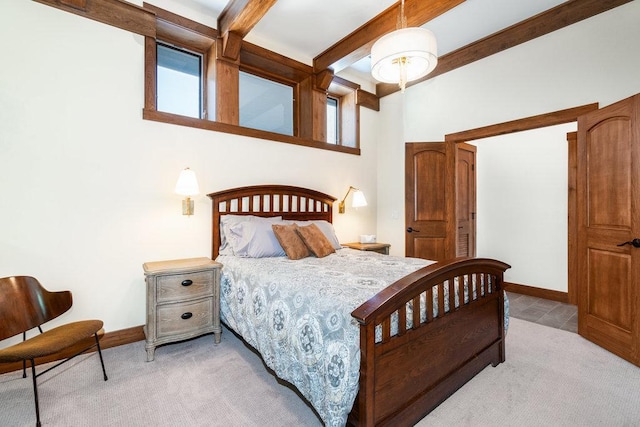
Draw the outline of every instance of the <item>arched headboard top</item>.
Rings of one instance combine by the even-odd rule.
[[[287,220],[325,220],[332,223],[333,204],[337,198],[318,191],[300,187],[283,185],[257,185],[230,189],[208,194],[212,201],[212,259],[217,258],[221,241],[220,237],[220,217],[225,214],[242,215],[251,215],[267,217],[274,216],[281,216]]]

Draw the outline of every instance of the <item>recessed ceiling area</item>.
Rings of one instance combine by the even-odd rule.
[[[400,2],[391,0],[278,0],[269,10],[245,38],[249,42],[304,63],[310,65],[315,57],[385,10]],[[563,3],[562,0],[468,0],[422,26],[435,32],[438,43],[438,54],[443,55]],[[187,0],[210,12],[217,17],[227,4],[228,0]],[[370,60],[366,57],[352,65],[350,72],[370,80]],[[180,0],[166,0],[167,4]]]

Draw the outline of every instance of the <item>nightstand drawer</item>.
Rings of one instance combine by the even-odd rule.
[[[188,298],[195,298],[203,296],[211,296],[213,293],[214,278],[215,272],[210,270],[197,272],[180,274],[159,276],[157,280],[157,302],[160,303],[181,300]]]
[[[158,338],[173,335],[192,332],[210,326],[213,320],[213,298],[205,298],[197,301],[184,303],[166,304],[158,307],[157,312],[157,321],[156,325]]]

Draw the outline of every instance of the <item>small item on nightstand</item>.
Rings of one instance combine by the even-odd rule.
[[[360,235],[360,243],[376,243],[376,235]]]

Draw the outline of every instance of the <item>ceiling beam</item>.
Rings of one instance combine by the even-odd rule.
[[[227,57],[234,60],[237,59],[241,45],[241,41],[261,19],[273,5],[278,0],[231,0],[225,7],[218,17],[218,30],[223,40],[223,56]]]
[[[371,47],[378,38],[397,29],[398,18],[400,11],[400,1],[398,3],[390,7],[332,46],[316,57],[313,61],[314,72],[318,73],[326,69],[332,69],[334,73],[342,70],[370,54]],[[407,19],[407,26],[411,27],[420,26],[464,2],[466,0],[405,0],[405,15]]]
[[[411,86],[497,53],[547,34],[627,3],[633,0],[570,0],[537,15],[440,57],[437,66],[433,72],[424,77],[407,84],[407,86]],[[385,83],[379,83],[376,87],[376,92],[379,97],[383,97],[392,93],[399,91],[398,85]]]
[[[276,2],[278,0],[231,0],[219,15],[218,20],[218,30],[223,35],[228,32],[235,32],[243,39],[250,31]]]

